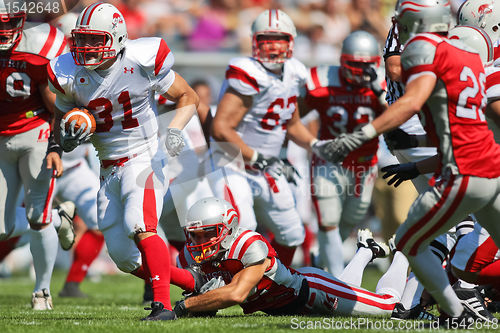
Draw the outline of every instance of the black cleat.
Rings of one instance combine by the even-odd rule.
[[[357,245],[358,249],[362,247],[369,248],[372,252],[372,257],[371,261],[377,258],[383,258],[388,256],[390,251],[388,246],[384,243],[375,241],[373,237],[372,232],[368,229],[359,229],[357,237]]]
[[[147,317],[140,319],[143,321],[152,321],[169,320],[173,320],[178,319],[173,311],[164,309],[164,305],[160,302],[152,302],[151,307],[143,308],[146,310],[151,310],[151,312]]]
[[[405,309],[402,303],[397,303],[391,315],[391,320],[423,320],[434,321],[438,318],[424,309],[421,305],[417,305],[414,307],[408,310]]]
[[[468,309],[473,315],[477,319],[484,321],[492,322],[497,319],[487,310],[485,305],[485,301],[477,289],[473,288],[468,289],[459,287],[456,283],[453,287],[454,290],[461,302],[464,308]]]

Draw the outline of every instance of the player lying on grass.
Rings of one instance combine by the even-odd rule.
[[[274,315],[307,314],[330,315],[367,315],[390,316],[395,304],[399,301],[405,285],[408,262],[400,252],[395,252],[393,261],[387,272],[380,279],[375,292],[360,288],[364,267],[375,258],[387,256],[389,251],[387,245],[374,242],[370,230],[361,230],[358,234],[358,250],[353,259],[338,278],[318,268],[306,267],[296,270],[282,264],[271,245],[259,233],[239,228],[238,215],[232,206],[226,201],[215,198],[205,198],[195,203],[188,211],[185,228],[187,243],[178,260],[179,265],[190,270],[193,274],[180,274],[187,271],[176,269],[172,270],[172,282],[184,287],[188,291],[193,291],[193,275],[197,278],[201,276],[211,284],[208,292],[187,298],[177,303],[175,310],[176,316],[180,317],[199,312],[209,312],[239,304],[246,314],[259,311]],[[177,284],[183,278],[183,284]]]

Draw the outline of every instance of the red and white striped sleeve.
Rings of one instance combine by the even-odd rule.
[[[243,266],[246,267],[256,264],[260,263],[268,257],[270,250],[267,243],[259,233],[247,230],[238,235],[230,249],[228,255],[228,259],[236,259],[242,262]]]

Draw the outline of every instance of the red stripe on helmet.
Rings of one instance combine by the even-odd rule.
[[[89,25],[91,17],[92,17],[93,13],[97,7],[100,7],[98,6],[105,4],[103,3],[97,3],[92,9],[89,14],[87,18],[86,24],[84,25]]]

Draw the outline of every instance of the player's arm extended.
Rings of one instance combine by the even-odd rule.
[[[292,117],[289,121],[287,125],[287,136],[294,142],[298,145],[306,149],[310,149],[313,142],[317,140],[315,138],[302,122],[300,119],[299,110],[298,112],[297,106],[294,112],[293,111]]]
[[[177,73],[175,73],[175,79],[173,83],[163,96],[172,101],[176,102],[177,108],[176,113],[169,126],[171,128],[176,128],[182,130],[197,110],[199,103],[199,98],[195,91],[191,88],[184,78]]]
[[[394,103],[381,115],[371,122],[371,124],[375,130],[377,135],[383,133],[400,126],[414,115],[418,113],[432,93],[438,79],[433,75],[429,74],[425,74],[410,81],[406,86],[406,90],[403,96],[401,97]]]
[[[262,278],[271,261],[267,257],[263,262],[247,267],[237,273],[229,284],[217,289],[212,290],[204,294],[197,296],[187,298],[184,302],[186,309],[190,312],[200,312],[211,311],[226,308],[244,302],[250,292]]]
[[[486,116],[488,116],[488,118],[492,119],[496,126],[500,128],[500,99],[497,99],[493,101],[489,101],[486,110]]]
[[[240,150],[244,159],[250,161],[254,153],[253,149],[247,146],[243,140],[236,131],[236,128],[250,108],[252,104],[253,98],[250,96],[243,95],[229,86],[226,92],[225,92],[218,105],[216,114],[213,120],[211,136],[217,141],[222,142],[229,142],[235,144]]]

